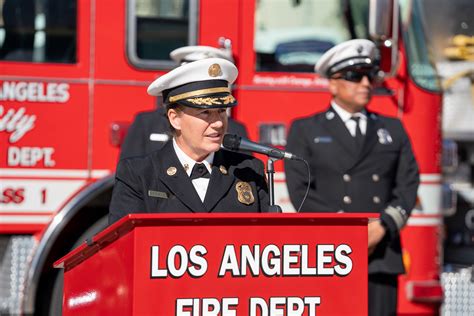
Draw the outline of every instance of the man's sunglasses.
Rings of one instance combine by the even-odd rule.
[[[375,71],[364,72],[358,71],[346,71],[330,78],[335,79],[341,79],[352,82],[356,83],[360,83],[364,77],[368,78],[369,82],[374,83],[374,82],[379,80],[380,78],[377,72]]]

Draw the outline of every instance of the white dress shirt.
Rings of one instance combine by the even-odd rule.
[[[194,166],[197,162],[184,153],[179,146],[173,137],[173,146],[179,160],[182,165],[188,176],[190,176]],[[199,178],[192,180],[192,183],[202,202],[203,202],[206,194],[210,179],[208,178]],[[212,165],[214,157],[214,152],[210,153],[201,163],[203,163],[211,175],[212,171]]]
[[[367,114],[365,110],[362,111],[357,113],[351,113],[347,111],[338,105],[337,104],[336,102],[332,101],[331,104],[334,109],[346,126],[352,136],[355,137],[356,133],[356,128],[357,124],[355,121],[351,119],[353,116],[357,116],[360,118],[359,123],[362,135],[366,135],[367,125]]]

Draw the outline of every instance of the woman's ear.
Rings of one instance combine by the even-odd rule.
[[[167,113],[168,119],[171,125],[176,131],[180,131],[181,129],[181,112],[176,110],[177,109],[169,109]]]

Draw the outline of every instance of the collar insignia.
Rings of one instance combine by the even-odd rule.
[[[169,167],[167,170],[167,174],[168,176],[172,176],[176,174],[177,170],[177,168],[173,166]]]
[[[219,168],[220,172],[224,175],[227,175],[228,173],[227,168],[226,170],[225,166],[221,165]]]

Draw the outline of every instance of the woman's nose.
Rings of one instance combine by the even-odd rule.
[[[223,116],[221,113],[214,113],[211,118],[211,125],[216,128],[219,128],[223,126],[224,124],[225,116],[224,118],[225,112]]]

